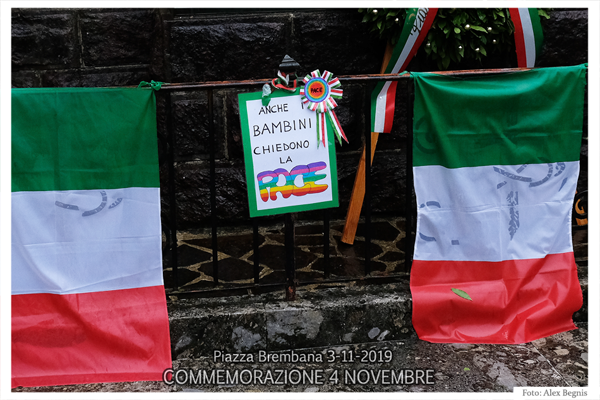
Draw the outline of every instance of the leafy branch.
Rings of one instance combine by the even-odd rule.
[[[484,58],[494,53],[512,54],[515,48],[514,41],[514,25],[511,20],[509,12],[507,8],[463,9],[455,8],[449,9],[439,8],[423,46],[427,58],[436,62],[439,70],[447,70],[451,64],[458,65],[464,60],[475,60],[481,63]],[[389,40],[393,46],[398,42],[407,14],[407,9],[370,9],[358,9],[363,15],[362,22],[370,25],[370,32],[377,34],[380,39]],[[543,18],[549,19],[548,9],[538,9],[538,14]]]

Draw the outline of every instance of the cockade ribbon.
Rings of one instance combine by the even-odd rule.
[[[317,141],[318,147],[320,141],[325,147],[327,140],[327,132],[325,119],[325,115],[327,115],[332,126],[335,134],[340,144],[342,144],[341,137],[348,143],[346,136],[336,115],[334,109],[337,105],[335,99],[341,99],[343,92],[338,78],[334,78],[333,74],[328,71],[324,71],[322,75],[319,70],[315,70],[308,75],[303,79],[304,85],[300,90],[301,100],[311,110],[317,112]]]

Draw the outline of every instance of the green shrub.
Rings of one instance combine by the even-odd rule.
[[[486,56],[497,53],[510,55],[515,51],[514,36],[514,27],[507,8],[486,8],[482,9],[470,8],[455,8],[449,9],[439,8],[426,38],[421,46],[427,55],[427,59],[434,61],[440,70],[447,70],[451,64],[458,65],[464,60],[475,60],[480,63]],[[407,13],[407,9],[370,9],[358,9],[364,15],[362,22],[370,26],[370,31],[376,33],[382,39],[388,41],[395,45],[399,38]],[[547,9],[538,9],[538,14],[542,17],[549,19]]]

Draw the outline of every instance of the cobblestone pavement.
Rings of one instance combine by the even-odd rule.
[[[178,360],[174,362],[173,368],[181,383],[187,378],[188,383],[168,385],[161,382],[142,382],[95,384],[13,389],[14,392],[258,392],[451,392],[512,392],[514,387],[561,387],[580,394],[588,390],[588,344],[587,323],[578,323],[578,329],[520,345],[456,344],[435,344],[419,340],[415,334],[404,340],[294,350],[296,362],[280,362],[284,355],[293,356],[291,351],[269,352],[270,361],[261,361],[258,353],[253,354],[253,360],[248,362],[227,362],[225,356]],[[227,376],[237,376],[238,383],[227,381]],[[268,379],[269,370],[273,380]]]

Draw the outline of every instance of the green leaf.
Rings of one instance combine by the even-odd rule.
[[[461,297],[470,301],[472,301],[471,297],[465,292],[464,291],[459,289],[451,288],[452,291],[457,295]]]
[[[544,10],[542,9],[538,9],[538,15],[547,19],[551,18],[550,17],[548,13]]]
[[[378,21],[377,23],[377,27],[380,31],[382,26],[382,21]]]
[[[487,33],[487,30],[484,28],[480,26],[475,25],[471,25],[471,29],[478,31],[480,31],[486,33]]]
[[[460,34],[461,31],[460,28],[456,27],[454,27],[454,31],[456,34]]]
[[[482,46],[480,46],[480,51],[483,56],[487,56],[487,53],[484,47]]]
[[[445,70],[447,69],[449,65],[451,60],[449,56],[447,56],[443,58],[442,62],[443,70]]]
[[[485,21],[486,17],[485,13],[482,10],[478,9],[477,10],[477,14],[479,18],[481,21]]]
[[[470,368],[466,367],[464,369],[465,372],[470,371]]]

